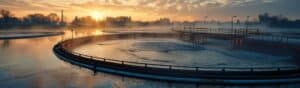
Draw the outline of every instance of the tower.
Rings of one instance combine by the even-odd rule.
[[[60,24],[62,24],[63,26],[64,22],[64,13],[63,12],[65,11],[61,10],[61,20]]]

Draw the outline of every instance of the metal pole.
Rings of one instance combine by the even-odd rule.
[[[231,18],[231,29],[233,32],[233,15]]]
[[[75,29],[71,28],[72,36],[72,41],[74,38],[74,30]]]
[[[233,23],[234,19],[235,18],[238,16],[232,16],[231,20],[232,22],[232,26],[231,24],[232,30],[233,33],[233,29],[234,21]]]
[[[204,16],[204,20],[203,24],[206,24],[206,16]]]
[[[223,67],[222,70],[222,72],[225,72],[225,67]]]
[[[250,16],[247,16],[246,21],[246,36],[248,34],[248,30],[249,20]]]

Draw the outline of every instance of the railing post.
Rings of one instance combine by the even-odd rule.
[[[251,70],[249,71],[254,72],[254,69],[252,68],[249,69]]]
[[[222,70],[222,72],[225,72],[225,67],[223,67]]]
[[[147,64],[146,62],[144,67],[147,68]]]
[[[280,67],[278,67],[277,70],[279,73],[281,71]]]
[[[287,37],[286,40],[286,44],[290,43],[289,42],[289,37]]]
[[[96,63],[97,62],[93,61],[93,71],[95,76],[97,72],[97,70],[96,72],[97,68]]]
[[[124,61],[122,61],[121,64],[124,65]]]
[[[96,61],[93,61],[93,65],[96,69]]]
[[[199,70],[199,67],[196,67],[196,72],[200,71]]]
[[[172,70],[172,65],[169,65],[169,70]]]

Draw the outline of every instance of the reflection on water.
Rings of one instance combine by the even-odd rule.
[[[161,81],[146,80],[133,78],[125,77],[103,73],[100,72],[93,76],[93,72],[86,69],[71,65],[59,59],[53,54],[52,50],[52,46],[64,38],[70,38],[71,33],[70,30],[66,30],[66,36],[59,36],[36,38],[27,39],[5,40],[0,40],[0,86],[7,88],[69,88],[95,88],[93,87],[102,88],[212,88],[235,87],[241,87],[252,88],[261,87],[278,88],[295,87],[300,85],[296,84],[286,84],[264,85],[256,86],[250,85],[246,86],[234,85],[216,85],[194,84],[180,83],[176,83]],[[89,35],[98,34],[95,30],[90,30],[88,31],[78,30],[83,32],[77,32],[75,36],[85,36]]]

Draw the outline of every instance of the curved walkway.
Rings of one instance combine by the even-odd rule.
[[[92,41],[102,41],[115,39],[119,39],[147,37],[176,37],[179,35],[175,33],[129,33],[127,34],[105,35],[84,37],[71,40],[66,40],[61,42],[54,46],[53,50],[56,55],[61,59],[70,63],[91,69],[96,72],[97,71],[102,71],[122,75],[136,77],[151,79],[160,80],[174,81],[187,82],[210,83],[227,84],[254,84],[277,83],[281,83],[300,82],[300,67],[247,67],[200,67],[182,66],[166,65],[156,64],[140,63],[136,62],[122,61],[111,59],[90,56],[77,53],[70,51],[74,48],[80,45],[88,43]]]

